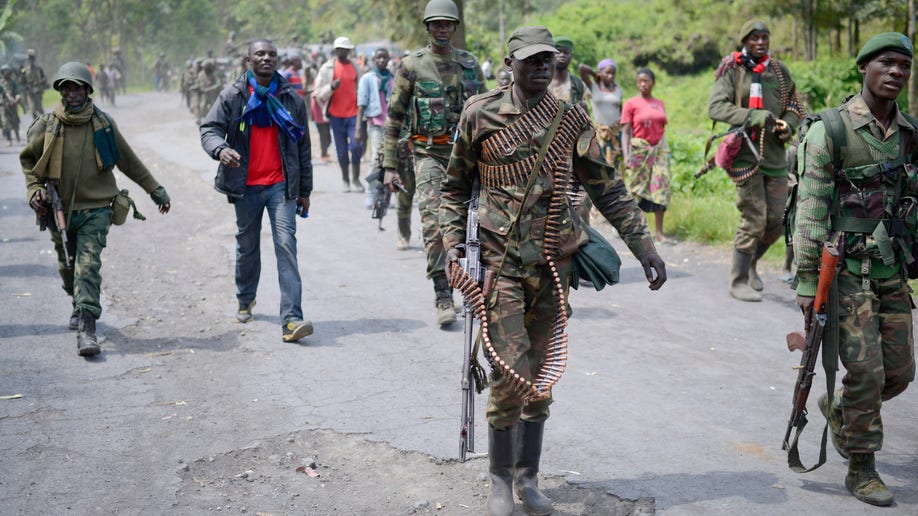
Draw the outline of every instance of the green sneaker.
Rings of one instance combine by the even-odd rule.
[[[841,441],[842,435],[841,431],[842,423],[842,414],[840,406],[840,391],[834,396],[831,410],[828,404],[828,399],[827,394],[823,394],[818,401],[818,405],[821,412],[828,422],[830,428],[833,446],[840,455],[845,459],[849,459],[849,453],[842,446]]]
[[[310,321],[292,320],[284,324],[282,328],[282,337],[285,342],[295,342],[302,338],[309,336],[313,333],[313,325]]]
[[[849,463],[849,470],[844,483],[848,489],[857,499],[869,504],[879,506],[890,506],[893,502],[893,496],[876,471],[874,453],[852,454]]]
[[[236,315],[236,319],[241,323],[246,323],[252,321],[254,317],[253,314],[253,309],[257,301],[253,300],[247,305],[240,303],[239,308]]]

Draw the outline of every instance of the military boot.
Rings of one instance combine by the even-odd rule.
[[[497,430],[489,425],[489,445],[488,449],[489,461],[489,471],[491,483],[490,490],[487,501],[489,516],[511,516],[514,508],[514,502],[512,497],[514,432],[512,427],[504,430]]]
[[[866,503],[879,506],[890,506],[893,501],[893,496],[881,479],[875,468],[875,458],[873,453],[860,454],[853,452],[850,456],[849,469],[845,480],[845,484],[849,491],[858,499]]]
[[[433,279],[434,283],[435,297],[435,305],[437,309],[438,317],[438,324],[442,326],[453,324],[457,321],[456,310],[453,301],[452,291],[445,276],[438,276]]]
[[[75,307],[72,312],[70,317],[68,326],[69,330],[75,331],[79,329],[80,319],[80,313]]]
[[[842,435],[841,430],[843,419],[842,420],[841,397],[841,390],[834,395],[831,407],[829,406],[827,394],[823,394],[818,401],[818,406],[828,423],[832,436],[832,443],[838,453],[845,459],[849,459],[849,455],[842,445]]]
[[[761,301],[761,295],[752,288],[749,284],[749,271],[752,255],[736,249],[734,249],[732,261],[731,273],[731,281],[729,289],[729,294],[734,298],[742,301],[753,302]]]
[[[770,246],[760,242],[757,245],[755,252],[750,263],[748,284],[754,291],[761,292],[764,288],[764,284],[761,278],[757,272],[757,263],[761,257],[765,254]]]
[[[530,515],[542,516],[551,514],[553,510],[551,500],[541,492],[538,486],[538,475],[544,426],[544,421],[536,422],[519,421],[516,428],[517,433],[515,442],[516,446],[514,474],[514,491],[521,500],[525,512]]]
[[[96,335],[96,321],[93,315],[85,311],[81,311],[77,338],[78,356],[93,356],[99,354],[101,350]]]
[[[398,231],[396,249],[401,250],[406,250],[409,248],[411,232],[410,227],[411,220],[410,217],[406,218],[399,217],[398,220]]]
[[[352,191],[360,193],[363,193],[365,190],[361,182],[360,175],[360,165],[359,161],[357,162],[353,162],[350,164],[351,168],[351,179]]]

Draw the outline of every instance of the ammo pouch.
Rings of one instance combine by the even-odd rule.
[[[111,220],[113,225],[121,225],[126,222],[129,211],[133,208],[133,217],[138,220],[146,220],[146,218],[138,211],[134,202],[128,195],[128,189],[121,190],[114,198],[111,205],[112,211],[112,215]]]

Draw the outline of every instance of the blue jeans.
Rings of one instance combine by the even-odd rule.
[[[237,299],[241,305],[247,305],[255,299],[261,270],[260,237],[263,214],[266,209],[270,220],[277,264],[281,298],[280,309],[280,317],[283,322],[303,319],[301,304],[302,292],[302,284],[297,262],[296,222],[295,217],[296,199],[285,200],[285,183],[281,182],[270,186],[247,186],[243,197],[234,201],[237,227],[236,240],[236,264],[235,275],[237,290]]]
[[[354,139],[356,127],[356,116],[344,118],[329,116],[330,125],[334,140],[337,157],[340,165],[346,169],[350,163],[359,163],[363,152],[362,145],[357,145]]]

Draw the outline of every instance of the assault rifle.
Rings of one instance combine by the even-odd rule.
[[[791,459],[799,462],[796,449],[799,437],[807,422],[807,411],[806,406],[815,373],[814,369],[822,342],[827,321],[827,303],[829,291],[836,274],[839,261],[839,253],[835,243],[827,241],[823,247],[819,272],[819,277],[810,326],[807,330],[803,354],[798,370],[798,376],[794,390],[792,411],[783,441],[782,449],[796,456]],[[793,443],[788,442],[793,428],[798,428]],[[788,335],[788,346],[792,347],[792,335]],[[821,462],[812,469],[824,463],[824,457],[820,457]]]
[[[460,432],[460,460],[464,462],[468,452],[474,453],[474,404],[476,392],[477,378],[476,373],[479,367],[474,356],[475,351],[474,342],[476,335],[474,328],[475,311],[469,299],[465,299],[463,303],[464,329],[464,343],[463,362],[461,372],[461,388],[462,394]],[[473,184],[472,195],[469,203],[467,220],[466,241],[464,245],[464,257],[459,259],[459,265],[466,274],[480,285],[483,279],[483,274],[481,263],[478,210],[479,206],[480,183],[477,177]]]
[[[386,214],[391,200],[391,192],[384,183],[384,169],[380,167],[377,169],[366,178],[369,185],[375,181],[377,185],[373,200],[373,208],[371,216],[372,219],[378,219],[378,231],[385,231],[382,225],[382,221]],[[408,193],[404,186],[399,181],[395,181],[394,185],[400,191],[406,194]]]
[[[50,209],[48,215],[44,217],[37,216],[37,223],[41,231],[45,231],[52,222],[61,236],[63,251],[65,258],[65,266],[68,270],[73,268],[73,264],[68,252],[66,225],[66,220],[60,196],[58,190],[53,182],[49,181],[44,185],[50,197]]]

